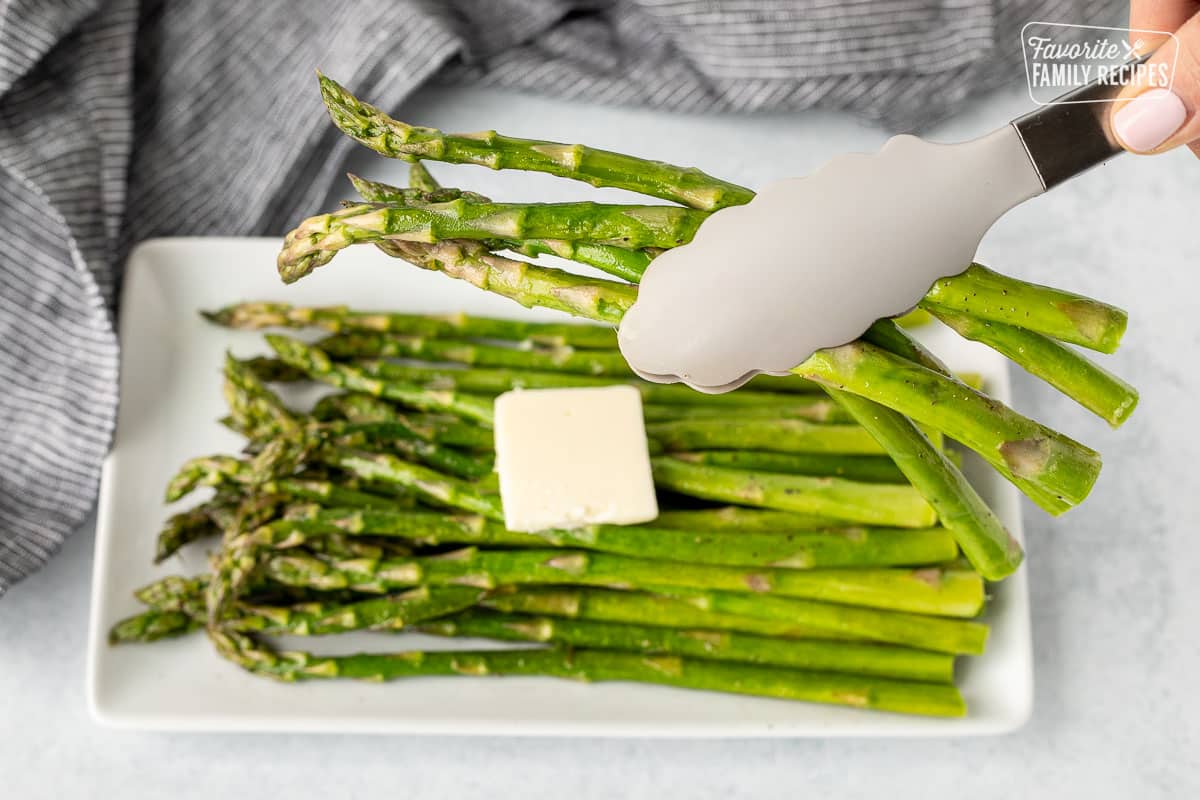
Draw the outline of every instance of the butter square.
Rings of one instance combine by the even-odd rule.
[[[495,462],[506,525],[510,530],[527,532],[599,524],[630,524],[650,521],[658,516],[640,393],[632,386],[513,390],[497,397],[494,408]]]

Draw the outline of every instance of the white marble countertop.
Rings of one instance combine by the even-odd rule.
[[[1189,583],[1200,565],[1200,492],[1197,353],[1200,349],[1200,164],[1185,151],[1153,159],[1124,157],[1020,208],[1001,221],[984,242],[980,258],[1006,272],[1117,301],[1129,309],[1133,320],[1121,352],[1105,361],[1142,390],[1141,408],[1121,431],[1113,432],[1028,376],[1016,375],[1016,405],[1103,451],[1107,467],[1086,505],[1057,521],[1025,505],[1036,649],[1036,702],[1031,723],[1013,736],[971,740],[693,741],[148,734],[102,730],[89,720],[84,697],[84,655],[93,534],[88,524],[47,568],[0,599],[0,794],[13,798],[306,796],[319,788],[329,797],[652,797],[873,797],[1172,797],[1200,795],[1195,759],[1199,751],[1200,595]],[[804,174],[837,151],[875,148],[886,135],[845,117],[820,113],[708,120],[457,90],[422,94],[405,108],[407,118],[455,129],[497,128],[508,132],[596,144],[689,164],[752,186],[784,174]],[[1017,88],[986,98],[931,134],[948,141],[982,133],[1027,110],[1028,97]],[[475,170],[465,173],[475,189],[505,197],[548,197],[553,180]],[[388,176],[379,160],[357,159],[368,175]]]

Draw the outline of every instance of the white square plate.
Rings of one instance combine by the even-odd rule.
[[[389,259],[372,248],[353,248],[293,287],[280,284],[273,266],[279,239],[185,238],[147,241],[131,255],[124,288],[120,334],[122,345],[121,404],[114,446],[104,466],[99,504],[87,682],[91,712],[101,724],[130,728],[206,731],[281,731],[695,737],[806,736],[955,736],[1002,733],[1017,728],[1029,717],[1032,700],[1030,617],[1025,569],[996,587],[986,620],[993,626],[985,656],[960,659],[959,682],[970,710],[967,719],[929,719],[801,703],[615,683],[588,685],[542,678],[435,678],[379,684],[332,681],[288,685],[254,677],[216,656],[202,634],[148,645],[108,646],[105,635],[113,623],[140,610],[131,590],[170,573],[190,574],[205,568],[199,546],[157,568],[151,564],[155,535],[171,509],[161,499],[166,480],[185,459],[204,454],[236,451],[241,442],[216,421],[224,412],[219,372],[226,348],[243,357],[264,351],[261,334],[226,330],[203,321],[196,312],[248,299],[276,299],[301,304],[334,304],[424,312],[458,311],[513,318],[560,319],[554,312],[530,310],[457,281]],[[990,393],[1007,402],[1011,396],[1005,360],[993,352],[930,325],[925,337],[952,368],[982,373]],[[1011,531],[1022,537],[1017,492],[994,472],[968,460],[968,474]],[[335,637],[337,650],[464,647],[476,644],[425,637],[358,634]]]

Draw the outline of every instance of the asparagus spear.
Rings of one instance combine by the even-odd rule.
[[[559,239],[526,239],[517,241],[505,240],[488,241],[489,250],[510,250],[532,257],[548,254],[596,267],[621,279],[635,281],[642,275],[652,256],[646,251],[590,242]],[[413,188],[404,189],[350,175],[349,178],[362,199],[368,202],[399,203],[405,204],[437,202],[441,199],[458,199],[451,197],[432,197],[418,193],[414,196]],[[469,201],[487,203],[488,198],[466,193],[460,195]],[[377,245],[386,252],[393,251],[389,242],[382,242]],[[419,175],[422,184],[428,185],[423,176]],[[434,190],[422,189],[427,193]]]
[[[238,630],[274,635],[326,635],[366,629],[399,630],[421,622],[434,619],[470,608],[482,598],[484,591],[475,588],[458,586],[426,587],[422,586],[397,594],[371,598],[341,605],[318,604],[303,604],[289,607],[242,604],[232,625]]]
[[[852,455],[877,455],[885,452],[866,430],[857,425],[811,423],[803,420],[783,419],[690,419],[646,424],[647,436],[669,450],[716,449],[744,449],[791,453],[834,453]]]
[[[398,497],[395,493],[385,496],[377,492],[364,492],[328,481],[299,478],[284,478],[260,481],[251,463],[231,456],[216,455],[192,459],[186,462],[169,484],[166,497],[168,503],[177,501],[200,486],[220,486],[225,485],[253,487],[262,495],[334,505],[367,507],[381,505],[392,507],[403,505],[411,506],[411,497]]]
[[[178,551],[188,543],[220,534],[221,528],[213,519],[214,505],[231,506],[237,501],[213,498],[215,499],[171,516],[164,525],[156,539],[155,563],[160,563]]]
[[[654,522],[655,526],[699,530],[724,530],[728,529],[745,531],[778,532],[837,526],[836,520],[818,515],[772,510],[754,509],[737,506],[686,510],[661,510]]]
[[[197,630],[203,625],[202,621],[181,611],[162,611],[151,609],[119,621],[110,629],[108,640],[110,645],[135,642],[149,643],[166,638],[171,638]]]
[[[838,389],[827,388],[829,395],[844,407],[892,453],[894,462],[909,480],[934,507],[974,568],[989,580],[999,580],[1014,572],[1024,558],[1021,547],[947,456],[939,441],[933,442],[909,419],[877,403]],[[950,376],[949,368],[892,321],[882,319],[873,325],[864,338],[884,350],[938,374]]]
[[[228,327],[244,329],[320,327],[335,333],[355,331],[375,332],[427,337],[460,337],[532,342],[552,347],[559,346],[611,349],[616,347],[616,331],[610,327],[575,323],[541,323],[471,316],[465,314],[421,315],[376,311],[355,311],[342,306],[306,307],[274,302],[244,302],[202,314],[209,321]]]
[[[441,188],[439,183],[435,180],[426,167],[419,161],[411,161],[409,169],[409,185],[413,188],[424,191],[433,191]]]
[[[489,367],[507,367],[601,376],[632,377],[632,372],[619,352],[615,350],[577,350],[569,346],[543,347],[536,349],[523,349],[476,344],[467,341],[364,332],[334,334],[315,345],[334,359],[380,358],[384,357],[421,359]]]
[[[364,480],[394,484],[410,490],[419,497],[436,504],[483,515],[491,519],[503,520],[503,513],[498,496],[484,493],[477,484],[440,473],[425,467],[407,462],[390,454],[335,447],[323,450],[319,456],[324,461]]]
[[[1068,347],[1042,334],[1003,323],[989,321],[927,302],[926,306],[940,320],[964,337],[987,345],[1051,385],[1116,428],[1125,421],[1137,405],[1138,393],[1132,386]]]
[[[926,296],[927,302],[987,321],[1001,323],[1040,333],[1055,339],[1106,353],[1116,352],[1127,325],[1127,314],[1120,309],[1073,293],[1021,281],[1004,276],[976,263],[959,275],[938,280]]]
[[[347,177],[363,199],[369,203],[389,203],[423,205],[442,203],[461,199],[468,202],[489,203],[489,199],[476,193],[453,188],[438,186],[431,188],[411,186],[407,188],[365,179],[348,172]],[[347,202],[347,207],[359,205],[358,203]]]
[[[767,619],[714,612],[686,600],[658,594],[597,588],[552,586],[548,587],[524,586],[520,587],[503,587],[486,595],[479,603],[483,607],[505,612],[673,628],[695,628],[734,631],[784,639],[814,639],[828,641],[860,641],[863,637],[808,625],[792,619]]]
[[[277,396],[264,386],[254,372],[245,364],[227,356],[226,363],[226,396],[231,408],[237,408],[252,439],[275,437],[265,447],[259,463],[260,469],[267,469],[270,457],[266,451],[274,448],[279,458],[296,459],[296,454],[331,445],[344,446],[380,445],[460,477],[478,478],[492,472],[491,460],[445,448],[435,442],[423,431],[415,430],[400,420],[391,420],[363,425],[345,422],[305,423],[283,405]],[[309,353],[310,360],[317,358]]]
[[[179,611],[191,617],[202,617],[204,613],[204,593],[209,582],[207,574],[192,577],[168,576],[158,580],[135,591],[134,596],[142,603],[157,611]]]
[[[782,398],[778,395],[746,390],[724,395],[707,395],[694,392],[686,387],[559,373],[500,370],[434,368],[369,360],[350,362],[370,377],[418,385],[428,389],[493,395],[516,388],[563,388],[577,386],[609,386],[617,384],[633,385],[650,403],[642,406],[647,421],[658,422],[689,419],[755,418],[760,419],[804,419],[825,423],[853,421],[853,418],[825,397],[809,395]],[[347,394],[324,397],[312,413],[319,418],[327,412],[341,414],[337,409],[344,397],[369,398],[377,403],[379,399],[365,395]],[[256,359],[251,367],[269,375],[277,372],[278,360]],[[438,440],[443,443],[472,447],[480,447],[468,434],[465,441]],[[297,370],[290,380],[302,380],[307,375]]]
[[[679,629],[482,612],[464,613],[421,624],[420,631],[443,636],[474,636],[510,641],[540,642],[648,654],[674,655],[710,660],[747,663],[913,680],[944,684],[953,683],[953,656],[876,644],[775,639],[734,632],[702,629]]]
[[[421,268],[437,271],[517,301],[528,307],[538,306],[560,311],[597,322],[615,325],[636,299],[636,289],[630,284],[572,275],[562,271],[492,254],[482,242],[452,239],[433,243],[396,241],[392,243],[398,256]]]
[[[649,525],[634,526],[594,525],[581,528],[524,533],[509,531],[500,523],[483,517],[378,508],[326,508],[311,506],[291,509],[287,519],[275,521],[245,536],[263,546],[303,544],[304,536],[340,532],[381,536],[396,536],[422,545],[465,544],[508,547],[568,547],[641,557],[704,564],[797,568],[920,565],[950,561],[958,555],[954,540],[945,529],[834,528],[777,532],[677,530]]]
[[[290,233],[276,262],[284,282],[293,282],[331,259],[337,251],[356,243],[390,241],[432,242],[449,239],[549,239],[582,240],[631,248],[671,247],[688,242],[706,216],[704,212],[671,206],[611,205],[588,202],[535,204],[480,203],[461,198],[445,202],[414,205],[367,203],[306,219]]]
[[[448,135],[434,129],[411,126],[390,118],[379,109],[359,100],[334,81],[322,75],[319,79],[322,97],[335,125],[350,137],[386,156],[410,159],[424,158],[451,163],[474,163],[496,169],[518,169],[538,171],[584,181],[593,185],[621,188],[707,210],[748,202],[754,194],[748,190],[714,178],[694,169],[687,169],[578,145],[569,145],[501,136],[491,131],[482,134]]]
[[[663,587],[660,592],[708,611],[736,616],[799,623],[817,629],[874,641],[886,642],[939,652],[962,654],[979,654],[983,652],[988,632],[987,626],[982,623],[960,619],[948,619],[876,608],[864,608],[799,598],[771,596],[750,596],[735,592]]]
[[[471,368],[465,369],[405,365],[369,360],[351,362],[355,366],[374,378],[424,385],[429,388],[488,394],[496,394],[516,388],[558,388],[588,386],[610,386],[616,383],[626,383],[638,389],[645,403],[684,407],[696,411],[709,411],[740,415],[743,409],[761,409],[751,413],[756,416],[790,416],[787,411],[813,403],[810,397],[782,396],[777,393],[747,389],[720,395],[703,394],[681,385],[654,384],[645,381],[529,370]],[[797,382],[810,386],[816,385],[797,377]]]
[[[1084,500],[1099,474],[1100,454],[1015,412],[992,399],[937,372],[861,341],[817,352],[796,369],[797,373],[836,389],[848,391],[899,411],[917,422],[937,428],[979,453],[984,459],[1051,513],[1060,513]]]
[[[655,404],[642,406],[646,422],[662,422],[682,420],[744,419],[751,418],[784,419],[796,419],[828,424],[853,422],[853,418],[828,398],[817,394],[780,398],[776,405],[742,406],[733,411],[729,406],[715,405],[692,405],[686,406]]]
[[[335,362],[319,349],[290,338],[276,335],[266,335],[267,342],[286,363],[304,370],[312,378],[341,388],[387,398],[420,410],[450,411],[465,418],[474,420],[490,427],[492,420],[492,402],[488,399],[454,392],[426,389],[419,386],[402,384],[394,381],[385,382],[370,377],[359,369]]]
[[[953,717],[965,715],[965,705],[957,689],[952,686],[869,677],[665,656],[649,656],[611,651],[546,649],[542,650],[411,652],[320,657],[306,652],[273,652],[238,634],[221,632],[218,636],[218,651],[249,671],[284,681],[343,678],[377,681],[435,675],[447,676],[524,675],[548,676],[585,681],[633,681],[687,688],[826,703],[899,712]]]
[[[695,464],[755,472],[760,471],[819,477],[827,476],[868,483],[903,483],[907,480],[890,456],[861,456],[833,455],[822,453],[783,453],[746,450],[714,450],[693,452],[682,451],[670,453],[672,458]]]
[[[810,570],[771,568],[748,568],[660,561],[567,549],[494,551],[469,548],[442,555],[404,559],[322,559],[295,551],[278,552],[259,562],[255,548],[228,548],[226,568],[217,584],[217,599],[232,586],[236,589],[250,571],[261,565],[269,579],[285,585],[319,590],[342,589],[378,593],[419,585],[467,585],[490,589],[503,585],[540,585],[570,583],[581,585],[622,588],[708,589],[768,596],[795,597],[933,615],[971,617],[979,613],[984,599],[982,582],[976,573],[963,569],[930,567],[914,569],[895,568]],[[209,612],[221,607],[210,593]]]
[[[504,249],[535,258],[541,255],[551,255],[596,268],[618,279],[633,282],[638,281],[651,260],[653,248],[643,249],[630,249],[620,246],[586,241],[563,239],[528,239],[524,240],[499,242],[497,249]]]
[[[987,580],[1000,580],[1015,571],[1023,559],[1022,548],[941,450],[933,446],[925,436],[908,418],[869,400],[849,393],[830,389],[831,396],[840,402],[892,453],[895,464],[936,510],[939,519],[951,533],[973,567]]]
[[[916,528],[927,527],[936,521],[935,512],[918,491],[909,486],[863,483],[836,478],[745,471],[702,465],[668,457],[652,458],[655,481],[658,486],[705,499],[816,515],[865,524]]]
[[[454,417],[402,414],[393,404],[368,394],[331,394],[318,403],[318,407],[339,414],[349,421],[360,424],[383,423],[400,423],[429,441],[477,450],[491,450],[495,439],[491,431],[474,424],[465,422]],[[313,415],[317,415],[316,407]]]
[[[402,630],[417,622],[432,619],[464,610],[476,604],[483,597],[484,591],[467,587],[419,587],[396,594],[369,598],[348,603],[306,603],[290,606],[279,606],[251,603],[241,603],[233,619],[225,623],[228,629],[271,635],[319,636],[369,629]],[[166,611],[153,608],[117,623],[110,632],[110,643],[152,642],[158,639],[187,633],[203,626],[203,614],[190,614],[180,611]]]

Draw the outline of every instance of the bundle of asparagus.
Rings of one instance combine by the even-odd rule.
[[[933,715],[961,715],[965,706],[953,682],[954,658],[983,652],[984,579],[958,558],[956,540],[873,438],[805,380],[761,381],[752,389],[718,397],[639,381],[615,357],[611,328],[522,323],[462,316],[434,317],[246,302],[206,315],[220,324],[244,328],[322,326],[333,334],[313,345],[281,334],[265,337],[275,358],[225,359],[226,424],[247,437],[245,453],[192,459],[169,481],[168,500],[180,500],[202,486],[216,487],[212,497],[170,518],[157,539],[156,561],[166,560],[188,544],[220,538],[211,573],[159,580],[135,593],[148,609],[114,626],[112,642],[146,642],[205,629],[221,654],[255,673],[285,680],[332,678],[390,679],[420,675],[536,674],[590,680],[628,680]],[[636,385],[646,398],[655,477],[665,510],[653,524],[520,533],[507,530],[491,467],[491,400],[496,393],[523,386],[618,384]],[[409,652],[331,656],[276,651],[263,637],[328,635],[358,630],[392,633],[403,630],[545,644],[545,649]],[[290,407],[266,384],[314,381],[341,388],[304,413]]]
[[[531,323],[456,315],[430,316],[250,301],[207,314],[212,322],[241,329],[322,327],[330,335],[314,344],[274,333],[265,337],[274,357],[226,361],[227,424],[249,440],[244,454],[193,459],[170,481],[168,500],[178,500],[202,485],[216,487],[211,498],[169,520],[157,540],[160,562],[190,543],[220,537],[210,574],[164,579],[136,592],[148,610],[113,627],[113,642],[149,641],[203,629],[222,655],[254,673],[284,680],[502,674],[636,681],[951,717],[966,711],[953,679],[954,658],[983,651],[985,580],[1003,579],[1022,561],[1020,548],[960,473],[946,437],[965,443],[1048,512],[1059,514],[1085,499],[1099,470],[1099,454],[989,398],[970,376],[955,376],[893,321],[880,320],[858,342],[817,353],[787,377],[759,377],[739,391],[717,397],[637,380],[618,354],[614,327],[635,297],[637,279],[659,251],[688,241],[710,211],[750,200],[752,192],[692,170],[587,148],[485,134],[457,136],[398,123],[322,76],[322,93],[338,128],[379,152],[413,161],[409,188],[351,178],[364,202],[305,221],[287,237],[278,265],[286,281],[299,278],[351,243],[372,243],[388,254],[514,299],[602,323]],[[662,514],[653,524],[520,533],[506,530],[491,465],[492,398],[508,389],[606,385],[633,384],[642,394]],[[1077,295],[1013,280],[974,265],[932,287],[921,308],[967,337],[986,343],[1117,426],[1136,405],[1136,391],[1067,345],[1113,352],[1127,322],[1121,310]],[[421,159],[535,170],[636,191],[683,205],[505,204],[433,182]],[[276,651],[263,636],[410,631],[543,643],[544,649],[405,652],[335,656]],[[287,406],[266,384],[315,381],[338,389],[305,414]],[[600,268],[620,280],[587,278],[513,257],[548,253]]]

